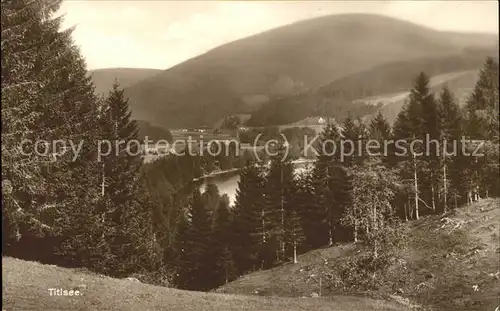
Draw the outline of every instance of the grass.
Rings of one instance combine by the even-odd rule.
[[[399,255],[398,260],[386,271],[377,275],[385,284],[374,290],[366,291],[361,290],[351,291],[333,286],[327,276],[343,263],[365,251],[361,244],[348,244],[315,250],[299,256],[299,264],[287,263],[269,270],[259,271],[245,276],[211,293],[183,291],[101,276],[85,271],[58,267],[6,257],[2,258],[3,280],[3,309],[7,311],[16,310],[65,310],[207,310],[241,310],[245,311],[284,310],[346,311],[379,310],[409,310],[414,308],[428,310],[461,310],[465,311],[494,310],[500,303],[500,264],[499,260],[500,200],[487,199],[441,216],[427,216],[409,223],[409,247]],[[81,289],[83,295],[78,297],[49,296],[48,288]],[[320,298],[308,298],[313,292],[322,294]],[[321,288],[319,282],[318,275],[323,275]]]
[[[465,311],[494,310],[500,303],[500,249],[499,245],[500,219],[500,200],[486,199],[465,208],[459,209],[444,215],[425,216],[419,220],[408,223],[408,248],[400,253],[387,270],[377,272],[376,278],[383,284],[375,289],[345,289],[346,281],[339,286],[338,279],[330,276],[340,274],[339,268],[365,251],[361,244],[346,244],[312,251],[299,256],[299,264],[287,263],[269,270],[254,272],[220,288],[216,292],[227,293],[249,294],[258,291],[261,295],[295,297],[306,295],[320,290],[319,275],[322,275],[322,296],[339,295],[361,295],[392,300],[396,299],[405,301],[408,306],[412,305],[431,310],[461,310]]]
[[[348,296],[344,296],[321,298],[293,298],[250,296],[184,291],[144,284],[128,280],[115,279],[82,271],[41,264],[36,262],[28,262],[17,259],[3,257],[2,261],[3,277],[3,310],[9,311],[14,310],[26,311],[31,310],[65,311],[70,310],[131,310],[135,311],[164,310],[219,311],[225,310],[252,311],[282,310],[295,311],[301,310],[330,311],[341,311],[382,310],[393,311],[406,309],[397,303],[373,299]],[[81,289],[82,296],[75,297],[49,296],[48,288]]]

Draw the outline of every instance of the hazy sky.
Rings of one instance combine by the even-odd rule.
[[[407,20],[441,30],[448,30],[498,33],[498,1],[379,1],[320,1],[316,2],[284,1],[212,1],[78,1],[70,0],[64,2],[60,12],[66,14],[64,27],[76,26],[73,36],[76,43],[80,47],[90,69],[116,67],[136,67],[165,69],[209,50],[222,44],[282,25],[305,19],[323,15],[347,13],[370,13],[387,15]]]

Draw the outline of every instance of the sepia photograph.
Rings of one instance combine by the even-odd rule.
[[[500,311],[499,1],[490,0],[419,1],[415,0],[277,1],[1,0],[2,311],[434,311]]]

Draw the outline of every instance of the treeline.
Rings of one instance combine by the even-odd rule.
[[[84,61],[71,38],[72,29],[60,31],[62,17],[52,18],[62,1],[2,1],[1,21],[2,31],[2,81],[2,188],[3,202],[2,215],[3,255],[72,267],[86,267],[93,271],[120,277],[135,273],[154,274],[162,270],[164,255],[155,236],[153,201],[141,178],[141,159],[134,147],[118,148],[116,142],[138,140],[138,125],[131,120],[128,104],[120,87],[116,83],[106,99],[94,96],[94,87],[87,75]],[[109,141],[109,150],[99,150],[98,141]],[[69,142],[82,147],[76,155],[68,146]],[[53,141],[61,141],[67,145],[52,148]],[[107,154],[100,159],[99,152]]]
[[[137,120],[137,125],[139,129],[139,138],[142,142],[147,138],[155,143],[164,140],[172,144],[173,139],[172,135],[169,130],[159,127],[151,125],[149,122],[141,120]]]
[[[404,244],[405,238],[402,222],[430,214],[439,214],[483,197],[499,196],[498,138],[498,63],[488,58],[466,107],[460,107],[447,87],[437,97],[429,91],[429,77],[422,73],[417,77],[409,99],[392,128],[379,112],[368,124],[348,116],[340,127],[330,124],[325,128],[317,145],[317,159],[312,169],[296,175],[290,157],[286,158],[283,150],[272,158],[269,168],[255,162],[241,171],[235,205],[230,210],[212,185],[203,194],[195,191],[188,207],[181,216],[179,233],[176,237],[175,282],[179,288],[205,290],[216,287],[241,275],[257,269],[268,268],[287,260],[297,261],[297,254],[312,249],[349,241],[362,241],[369,246],[371,266],[387,263],[393,251]],[[347,156],[334,151],[332,141],[338,146],[345,140],[352,140],[354,150],[344,150]],[[484,140],[483,156],[474,156],[467,152],[476,148],[477,142],[462,139]],[[413,144],[420,139],[434,139],[440,143],[422,154],[425,143]],[[380,150],[368,154],[364,151],[369,140],[379,142]],[[399,148],[392,144],[384,155],[384,142],[401,140]],[[457,144],[456,153],[452,154],[453,144]],[[407,149],[406,153],[400,153],[401,146]],[[445,146],[448,153],[441,152]]]
[[[430,93],[427,76],[423,73],[417,78],[409,100],[393,128],[379,114],[368,125],[348,116],[340,129],[330,123],[321,134],[316,163],[311,171],[296,175],[290,157],[284,159],[283,150],[272,158],[269,167],[254,162],[252,157],[170,156],[144,166],[137,150],[119,148],[113,142],[138,140],[138,125],[131,120],[128,103],[117,83],[106,98],[97,98],[85,68],[85,63],[71,39],[71,30],[59,31],[62,17],[52,18],[61,1],[5,1],[1,14],[2,38],[2,226],[4,255],[65,266],[80,267],[118,277],[139,274],[148,282],[164,284],[171,280],[180,288],[206,290],[222,284],[252,270],[270,267],[309,249],[360,239],[369,244],[374,258],[385,258],[390,245],[396,245],[400,235],[400,220],[415,219],[424,214],[440,213],[481,197],[498,195],[498,62],[488,59],[466,107],[460,108],[446,89],[436,98]],[[408,154],[399,156],[393,149],[388,156],[350,155],[340,161],[340,156],[321,146],[323,142],[350,139],[363,145],[366,139],[406,139],[407,145],[427,134],[437,139],[466,136],[487,141],[484,157],[474,157],[459,153],[453,156]],[[211,185],[201,194],[192,179],[216,167],[242,167],[235,207],[229,207],[228,199]],[[67,148],[50,149],[46,153],[35,152],[57,140],[83,144],[77,155]],[[111,141],[111,148],[101,160],[97,141]],[[459,150],[475,149],[474,143],[460,142]]]
[[[127,147],[127,142],[142,139],[137,123],[131,120],[128,102],[117,83],[106,98],[97,97],[85,67],[85,62],[71,40],[71,29],[59,31],[62,17],[51,18],[60,6],[60,1],[17,1],[2,3],[2,134],[2,184],[3,206],[2,213],[3,255],[70,267],[85,267],[93,271],[119,277],[136,274],[146,281],[159,284],[168,284],[174,252],[172,244],[179,220],[179,211],[186,205],[193,188],[193,179],[218,168],[223,169],[242,166],[252,158],[234,157],[234,150],[228,150],[229,157],[211,156],[170,156],[149,165],[143,165],[135,143]],[[69,143],[82,147],[76,155],[69,147]],[[65,146],[51,147],[54,141],[64,142]]]

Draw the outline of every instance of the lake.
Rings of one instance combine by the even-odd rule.
[[[199,187],[200,191],[204,192],[206,185],[211,184],[215,184],[218,188],[221,195],[226,194],[229,196],[230,204],[233,205],[235,200],[236,192],[240,178],[239,176],[239,172],[233,172],[231,173],[207,178],[200,182]],[[296,174],[306,170],[310,169],[311,165],[310,163],[296,163],[295,166],[295,172]]]

